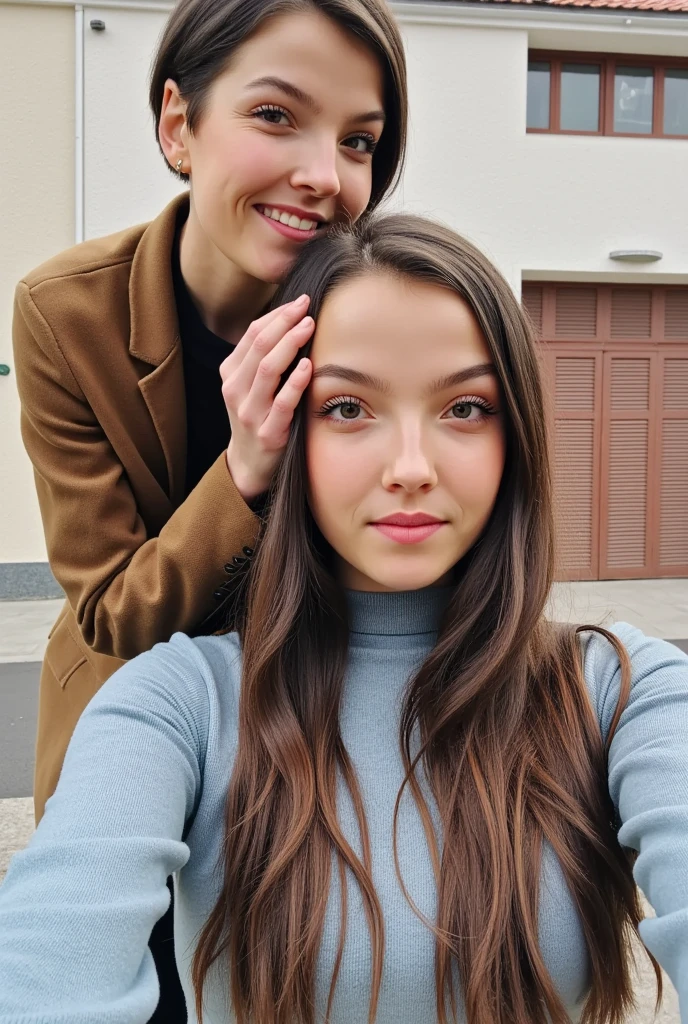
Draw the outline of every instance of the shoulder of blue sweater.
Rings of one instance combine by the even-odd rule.
[[[172,639],[178,639],[179,643],[185,642],[192,645],[196,652],[196,657],[200,658],[214,673],[220,671],[225,678],[228,671],[232,675],[241,673],[241,647],[239,635],[235,632],[218,635],[202,636],[191,639],[182,634],[175,634]]]
[[[104,704],[133,705],[140,708],[147,707],[152,711],[165,706],[175,706],[178,710],[195,708],[195,714],[208,707],[208,701],[226,680],[237,672],[240,660],[240,650],[236,634],[192,639],[178,631],[166,642],[156,644],[152,649],[139,655],[125,664],[106,681],[89,705],[102,708]]]
[[[673,644],[665,640],[649,636],[637,627],[622,620],[604,628],[619,639],[627,652],[631,661],[632,673],[634,677],[647,670],[662,666],[666,663],[688,664],[688,656]],[[616,653],[609,641],[601,634],[594,631],[584,634],[587,639],[586,654],[586,662],[591,659],[597,672],[609,669],[614,672],[618,669],[619,665]]]
[[[190,666],[194,665],[203,671],[212,670],[221,661],[223,670],[241,658],[241,648],[238,634],[234,632],[220,635],[200,636],[192,638],[181,632],[175,632],[169,641],[156,644],[147,654],[140,655],[129,664],[135,664],[139,659],[154,655],[161,663],[168,664],[180,660]]]
[[[212,693],[220,687],[225,688],[228,680],[239,680],[241,673],[241,648],[238,634],[234,632],[228,634],[190,638],[184,633],[175,633],[167,644],[158,644],[153,648],[151,653],[159,657],[161,666],[166,665],[165,671],[173,664],[182,670],[187,677],[196,676]]]
[[[635,626],[625,622],[617,622],[606,628],[620,640],[629,656],[631,668],[631,689],[628,706],[641,699],[648,699],[654,703],[670,702],[677,692],[688,690],[688,656],[674,645],[664,640],[648,636]],[[620,690],[620,667],[616,652],[610,643],[602,634],[592,631],[585,634],[584,672],[587,685],[603,732],[605,736],[615,710]]]

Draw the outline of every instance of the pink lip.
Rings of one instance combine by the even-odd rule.
[[[436,517],[418,512],[420,513],[397,513],[386,516],[374,521],[373,525],[387,524],[391,525],[407,527],[418,527],[433,524],[441,525],[443,521]]]
[[[422,513],[408,514],[398,513],[383,518],[370,524],[386,537],[398,543],[405,544],[411,544],[420,543],[434,534],[446,523],[434,517]]]
[[[308,241],[315,237],[318,227],[308,231],[290,227],[265,215],[262,210],[255,206],[256,211],[263,220],[281,234],[286,237],[296,241]],[[301,219],[309,219],[323,224],[323,219],[320,215],[301,210],[297,208],[293,207],[274,204],[259,204],[259,206],[270,205],[273,209],[277,209],[288,214],[297,216]]]
[[[411,544],[420,543],[434,534],[445,524],[441,522],[437,522],[422,526],[410,527],[398,526],[390,524],[378,523],[372,523],[371,525],[388,538],[402,544]]]

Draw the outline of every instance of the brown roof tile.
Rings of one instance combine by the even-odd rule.
[[[668,13],[688,13],[688,0],[479,0],[483,3],[515,3],[535,6],[599,8],[633,10],[654,11]]]

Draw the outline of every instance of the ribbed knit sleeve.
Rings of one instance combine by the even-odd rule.
[[[634,877],[658,916],[640,923],[641,938],[670,977],[679,994],[682,1023],[688,1022],[688,658],[678,648],[664,641],[652,639],[628,624],[618,623],[613,630],[629,651],[632,667],[631,693],[611,744],[609,762],[609,790],[622,824],[619,834],[619,843],[639,853],[634,868]],[[592,693],[596,696],[598,716],[605,738],[618,701],[620,681],[619,663],[610,643],[593,633],[586,650],[585,673]]]
[[[165,879],[184,865],[190,853],[182,838],[199,795],[208,722],[210,672],[198,647],[179,633],[167,644],[162,644],[124,666],[102,688],[85,711],[73,736],[56,793],[47,803],[46,813],[26,850],[15,856],[0,891],[0,1023],[5,1024],[144,1024],[153,1013],[159,996],[157,975],[148,943],[154,924],[165,912],[170,901]]]

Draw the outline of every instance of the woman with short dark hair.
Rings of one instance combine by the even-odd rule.
[[[170,17],[153,64],[150,98],[160,148],[172,172],[190,183],[190,191],[172,202],[154,222],[71,248],[28,275],[16,289],[14,341],[23,437],[33,465],[51,567],[68,598],[51,634],[41,676],[35,783],[36,818],[55,788],[69,739],[82,710],[106,679],[126,661],[180,630],[190,634],[211,632],[223,618],[228,593],[254,553],[261,503],[288,435],[292,414],[311,376],[308,359],[298,364],[285,382],[280,379],[314,329],[307,296],[265,315],[272,294],[305,243],[333,225],[352,221],[378,204],[398,179],[406,133],[406,77],[401,37],[383,0],[182,0]],[[169,1006],[159,1018],[169,1024],[177,1019]]]

